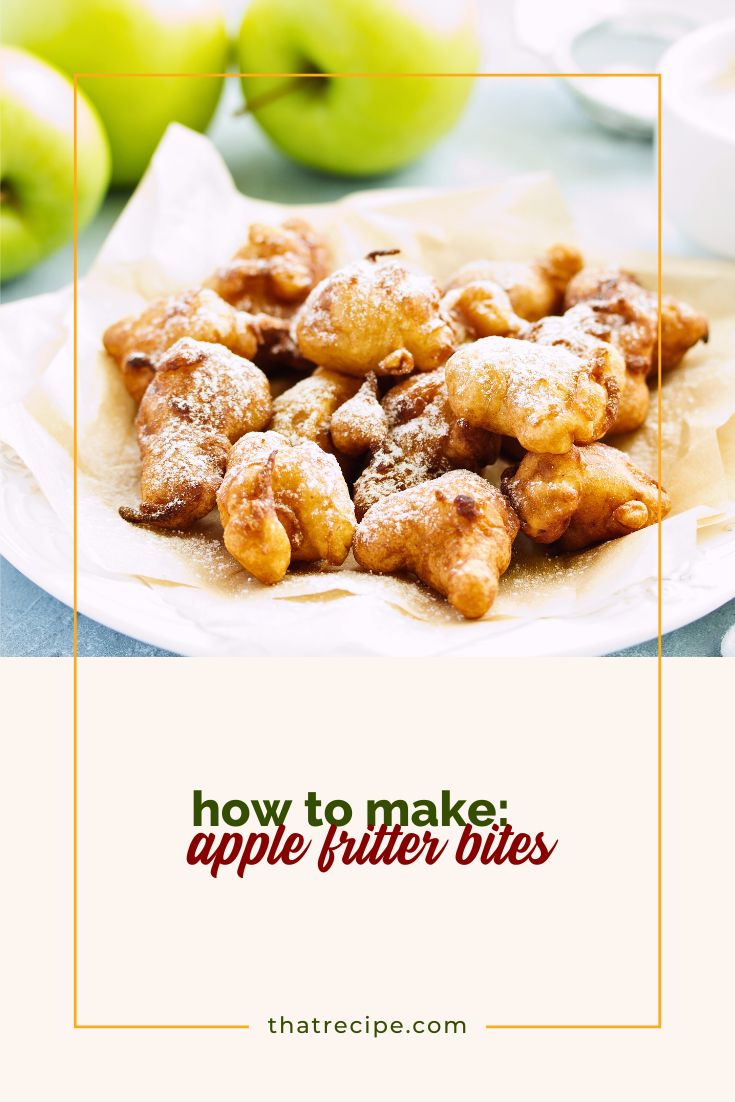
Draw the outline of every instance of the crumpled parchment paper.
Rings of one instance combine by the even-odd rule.
[[[118,517],[118,505],[136,500],[139,471],[133,404],[100,343],[105,326],[157,296],[199,283],[241,244],[252,221],[278,221],[289,214],[300,213],[328,236],[338,265],[379,247],[400,247],[405,259],[422,267],[441,280],[464,261],[480,257],[527,258],[557,241],[574,240],[573,224],[549,175],[535,173],[483,188],[434,191],[381,190],[354,194],[337,203],[295,208],[247,198],[237,191],[221,158],[206,138],[175,125],[169,129],[145,177],[113,229],[88,275],[79,283],[77,360],[78,550],[80,572],[130,576],[149,587],[180,586],[182,614],[195,616],[213,632],[242,616],[252,628],[279,601],[332,603],[331,615],[351,615],[349,595],[366,594],[395,610],[396,633],[408,619],[457,626],[459,616],[439,598],[404,578],[376,578],[357,571],[351,558],[340,571],[297,570],[271,590],[250,579],[223,549],[218,521],[211,516],[190,534],[160,534],[129,525]],[[681,578],[706,541],[735,520],[735,266],[715,262],[666,260],[663,286],[709,314],[711,343],[698,346],[663,384],[663,480],[673,499],[672,515],[663,524],[663,575]],[[0,353],[3,376],[0,410],[0,439],[23,459],[55,513],[71,530],[73,490],[73,295],[70,289],[5,306],[0,312]],[[588,615],[654,582],[657,576],[657,531],[655,527],[577,555],[550,558],[521,538],[489,620],[498,623],[544,616]],[[656,395],[646,427],[618,443],[655,476],[657,465]],[[655,288],[655,256],[588,258],[627,265]],[[496,482],[503,463],[486,472]]]

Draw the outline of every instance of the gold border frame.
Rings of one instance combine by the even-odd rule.
[[[74,478],[73,504],[74,550],[73,617],[74,651],[73,656],[74,794],[74,1029],[250,1029],[248,1024],[178,1024],[172,1025],[80,1023],[77,1016],[77,976],[78,954],[77,905],[78,874],[77,851],[77,797],[78,793],[77,762],[78,681],[77,676],[77,532],[78,511],[77,488],[77,284],[78,280],[77,169],[77,94],[79,77],[116,77],[272,77],[318,79],[325,77],[515,77],[578,79],[587,77],[604,78],[648,77],[657,81],[657,114],[658,120],[657,165],[658,220],[657,235],[658,353],[658,480],[659,486],[657,620],[658,642],[658,733],[657,756],[658,760],[657,813],[658,843],[658,920],[657,994],[658,1014],[656,1022],[640,1024],[616,1023],[588,1024],[488,1024],[485,1029],[662,1029],[662,875],[662,790],[661,777],[662,755],[662,654],[661,639],[662,617],[661,569],[662,550],[661,505],[662,460],[661,433],[661,263],[662,259],[661,230],[661,73],[74,73],[74,430],[73,434]]]

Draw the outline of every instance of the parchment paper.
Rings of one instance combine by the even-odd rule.
[[[394,610],[397,633],[407,619],[455,625],[460,618],[447,604],[416,583],[402,578],[377,578],[359,572],[351,558],[340,571],[297,570],[276,588],[265,588],[247,576],[223,549],[218,519],[210,517],[189,534],[160,534],[129,525],[118,517],[118,505],[136,500],[139,465],[133,422],[134,408],[115,367],[101,349],[101,332],[113,321],[144,306],[153,297],[198,284],[242,243],[252,220],[277,221],[300,212],[328,236],[338,265],[380,247],[400,247],[404,257],[442,279],[461,263],[478,257],[531,258],[556,241],[575,240],[573,223],[551,178],[544,174],[525,175],[498,185],[459,191],[387,190],[356,193],[337,203],[295,208],[250,199],[238,193],[221,158],[206,138],[175,125],[169,129],[147,173],[78,289],[78,545],[80,569],[88,573],[128,575],[150,587],[179,586],[181,608],[216,632],[218,621],[242,615],[252,627],[269,614],[273,601],[332,602],[348,611],[347,595],[366,593]],[[664,524],[664,576],[682,578],[705,539],[735,522],[735,266],[711,262],[666,260],[663,287],[708,313],[711,321],[711,342],[694,350],[663,385],[663,481],[673,498],[673,511]],[[0,352],[3,376],[0,440],[13,449],[30,470],[52,508],[70,530],[72,522],[73,388],[72,291],[67,290],[9,305],[0,310]],[[489,619],[498,622],[544,616],[587,615],[654,583],[657,575],[657,535],[655,527],[574,556],[548,557],[521,537]],[[654,476],[657,462],[656,395],[646,427],[616,442]],[[587,260],[624,263],[655,288],[655,257],[608,257]],[[485,472],[495,482],[504,463]]]

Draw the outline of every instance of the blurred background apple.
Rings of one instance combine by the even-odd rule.
[[[66,72],[123,73],[223,73],[227,67],[228,41],[222,10],[217,0],[3,0],[2,42],[26,48]],[[136,184],[169,122],[177,121],[201,132],[207,128],[216,107],[223,79],[180,77],[150,78],[81,78],[79,83],[98,110],[108,134],[112,157],[112,179],[115,184]]]
[[[246,11],[239,37],[239,60],[242,73],[475,73],[479,59],[479,42],[474,3],[468,0],[324,0],[310,4],[297,0],[253,0]],[[277,77],[245,77],[242,82],[249,110],[273,141],[292,158],[314,168],[346,175],[371,175],[389,172],[413,160],[453,126],[466,102],[473,80],[424,76],[419,79],[314,78],[295,81]]]
[[[0,107],[3,140],[0,191],[0,273],[4,281],[30,268],[70,237],[73,230],[73,86],[65,76],[25,51],[4,47],[0,51]],[[79,228],[83,228],[92,218],[103,200],[110,174],[110,160],[106,136],[97,114],[84,95],[79,93],[77,109],[78,147],[77,199]]]

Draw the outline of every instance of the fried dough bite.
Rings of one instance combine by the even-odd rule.
[[[455,336],[455,344],[459,346],[486,336],[520,336],[527,324],[514,311],[508,294],[499,284],[486,280],[477,280],[445,292],[441,302],[441,310],[449,321]]]
[[[234,309],[211,289],[197,288],[155,300],[139,315],[127,317],[109,327],[103,335],[104,348],[120,367],[126,388],[136,401],[140,401],[154,374],[159,362],[170,347],[183,337],[224,345],[237,355],[250,360],[256,352],[259,336],[256,320],[250,315]]]
[[[570,280],[583,267],[583,258],[576,248],[566,245],[554,245],[538,260],[529,263],[494,260],[481,260],[468,263],[451,276],[446,287],[447,291],[480,281],[489,281],[500,285],[507,293],[515,313],[527,321],[534,321],[560,310],[563,302],[565,289]]]
[[[377,379],[375,374],[371,372],[361,384],[358,391],[338,408],[332,416],[330,428],[331,436],[334,445],[340,453],[352,458],[363,455],[366,451],[375,451],[388,433],[388,419],[379,399]]]
[[[624,354],[629,370],[647,373],[655,369],[657,357],[658,327],[658,299],[656,294],[642,287],[633,274],[616,269],[584,268],[567,286],[564,302],[568,308],[582,302],[587,302],[601,323],[612,329],[614,342]],[[707,318],[686,304],[666,295],[662,299],[662,336],[661,369],[667,371],[677,366],[687,351],[700,340],[707,341],[709,333]]]
[[[501,484],[520,520],[523,532],[538,543],[556,545],[559,550],[576,551],[598,543],[617,538],[656,523],[659,513],[659,485],[630,460],[626,454],[605,444],[592,444],[585,447],[574,447],[562,455],[529,454],[517,465],[503,472]],[[671,508],[669,494],[661,490],[661,517],[665,516]]]
[[[334,452],[330,430],[332,415],[345,402],[357,393],[360,383],[358,379],[318,367],[309,377],[298,382],[275,399],[273,406],[273,417],[270,428],[281,434],[289,443],[295,444],[304,439],[312,440],[325,452]]]
[[[226,475],[217,496],[227,550],[247,571],[264,584],[273,584],[283,579],[292,560],[310,562],[322,561],[339,566],[348,556],[355,528],[355,516],[348,489],[336,459],[307,439],[293,446],[278,432],[248,432],[230,451]]]
[[[312,372],[316,365],[301,355],[292,333],[291,320],[272,315],[260,313],[253,316],[257,330],[258,346],[252,360],[269,375],[276,375],[285,371]]]
[[[358,526],[353,545],[355,559],[366,570],[382,573],[409,570],[445,597],[466,618],[479,618],[488,611],[496,597],[499,579],[510,564],[512,545],[519,528],[519,521],[503,494],[478,475],[457,469],[438,478],[384,498],[372,507]]]
[[[665,372],[677,367],[685,355],[700,340],[707,344],[709,337],[709,325],[706,317],[687,304],[668,295],[663,295],[662,300],[661,322],[662,338],[661,369]]]
[[[323,367],[358,376],[374,371],[378,375],[407,375],[415,371],[430,371],[442,365],[454,349],[454,338],[450,325],[441,313],[439,290],[430,277],[407,268],[393,256],[400,250],[371,252],[365,259],[336,271],[315,287],[295,319],[294,331],[301,354]]]
[[[314,287],[329,272],[330,258],[326,243],[309,224],[297,217],[285,221],[277,227],[257,223],[250,225],[247,242],[228,263],[219,268],[206,283],[224,299],[239,309],[254,313],[263,313],[283,318],[290,318]]]
[[[562,317],[564,321],[594,338],[618,349],[625,363],[625,378],[623,383],[617,415],[606,436],[615,436],[633,431],[645,423],[650,404],[650,391],[646,381],[647,369],[641,371],[635,354],[626,355],[636,340],[635,331],[642,332],[637,324],[632,326],[624,321],[621,315],[610,315],[606,317],[595,309],[597,304],[592,302],[581,302],[567,310]],[[539,325],[544,326],[543,320]]]
[[[565,304],[568,313],[572,308],[579,310],[584,306],[588,312],[587,328],[591,330],[596,325],[598,333],[607,333],[606,338],[620,350],[624,357],[628,371],[646,376],[652,369],[657,339],[657,319],[655,303],[652,311],[649,293],[631,278],[615,272],[605,273],[595,269],[584,269],[570,282],[565,295]]]
[[[547,317],[527,327],[523,335],[525,339],[552,347],[563,347],[582,357],[597,353],[606,359],[608,372],[617,380],[620,391],[619,404],[617,414],[606,435],[615,435],[634,430],[644,423],[649,406],[650,394],[644,377],[637,373],[628,371],[622,354],[611,341],[612,333],[601,324],[587,304],[582,303],[572,308],[562,315]]]
[[[452,356],[444,369],[450,405],[456,417],[464,419],[472,426],[513,437],[528,451],[564,453],[575,443],[590,443],[606,435],[617,414],[620,391],[618,368],[607,350],[594,349],[584,355],[578,355],[563,347],[554,347],[510,338],[488,337],[462,348]]]
[[[143,396],[137,415],[136,424],[142,464],[141,481],[141,505],[136,509],[122,507],[119,514],[127,521],[168,529],[185,528],[214,509],[216,494],[223,477],[231,444],[244,433],[267,426],[271,412],[271,398],[267,378],[254,364],[234,354],[222,345],[182,338],[159,361],[154,378]]]
[[[456,418],[450,407],[443,368],[434,372],[413,377],[393,387],[384,397],[382,405],[386,426],[385,434],[375,448],[365,469],[355,482],[353,497],[358,518],[362,517],[373,504],[385,496],[435,478],[457,468],[476,470],[495,460],[499,451],[499,437],[481,428],[473,428],[465,420]]]
[[[627,371],[616,417],[607,433],[605,438],[617,436],[634,431],[639,428],[645,423],[650,406],[651,392],[645,377],[641,374]]]

